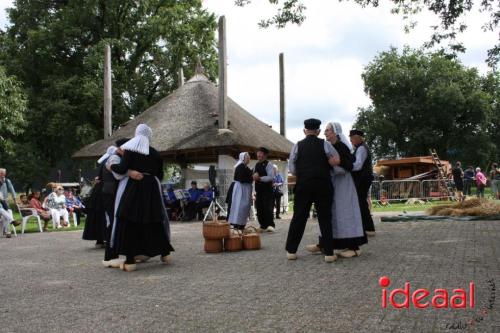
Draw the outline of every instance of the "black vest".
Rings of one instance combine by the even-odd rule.
[[[116,192],[118,181],[116,180],[111,172],[107,170],[108,169],[104,166],[107,161],[107,160],[102,163],[103,168],[102,169],[102,173],[101,178],[103,183],[102,192],[104,194],[110,195],[114,195]]]
[[[298,147],[296,160],[295,164],[297,180],[297,183],[302,183],[314,180],[324,181],[330,183],[330,168],[324,147],[324,140],[311,135],[297,143]]]
[[[368,147],[364,141],[362,144],[356,147],[353,153],[354,159],[356,159],[356,153],[359,147],[364,146],[367,152],[367,157],[363,164],[361,170],[357,171],[352,171],[351,174],[355,182],[360,180],[363,179],[369,179],[371,182],[373,179],[373,173],[372,160],[371,153]]]
[[[269,162],[270,161],[266,160],[261,162],[256,163],[254,171],[261,177],[268,176],[272,176],[267,174],[266,168]],[[256,181],[255,184],[255,188],[256,192],[268,191],[272,192],[273,187],[272,186],[272,182],[264,182]]]

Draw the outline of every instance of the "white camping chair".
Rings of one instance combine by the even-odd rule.
[[[76,212],[73,211],[71,215],[71,216],[73,220],[74,227],[77,227],[78,223],[77,225],[77,216]],[[70,220],[69,222],[69,226],[71,224]]]
[[[35,218],[38,224],[40,232],[43,232],[40,217],[37,212],[36,209],[32,208],[24,208],[17,205],[18,211],[20,212],[22,219],[22,233],[23,235],[25,230],[27,222],[31,218]]]

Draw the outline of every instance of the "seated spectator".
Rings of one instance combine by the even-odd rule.
[[[183,220],[188,221],[192,220],[196,217],[197,211],[197,206],[201,192],[201,190],[197,188],[197,184],[196,180],[191,182],[191,187],[188,191],[190,195],[190,197],[187,202],[185,207]]]
[[[22,208],[30,208],[30,204],[28,198],[25,194],[21,194],[20,197],[20,202],[19,207]]]
[[[74,195],[73,190],[69,190],[65,192],[66,202],[66,209],[68,210],[69,214],[75,213],[77,218],[77,226],[78,224],[79,226],[81,217],[82,211],[85,207],[84,206],[78,197]]]
[[[202,190],[198,200],[197,207],[198,220],[201,221],[203,220],[203,208],[208,208],[213,199],[213,192],[209,185],[210,184],[205,184],[203,190]]]
[[[43,208],[43,207],[40,201],[40,191],[37,191],[33,192],[29,201],[30,207],[35,209],[44,222],[44,224],[43,231],[47,231],[48,223],[51,219],[51,215],[48,211],[48,209]]]
[[[64,195],[64,189],[59,184],[53,191],[46,199],[46,204],[50,212],[57,229],[61,229],[61,224],[60,219],[63,218],[63,226],[69,226],[69,216],[68,212],[66,208],[66,198]]]
[[[168,210],[169,219],[172,220],[177,219],[178,214],[180,209],[180,200],[177,199],[174,192],[173,186],[170,184],[167,185],[167,190],[164,194],[164,196],[165,204]]]

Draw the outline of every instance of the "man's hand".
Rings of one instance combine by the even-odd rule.
[[[329,158],[329,161],[328,161],[331,166],[336,166],[340,164],[340,158],[337,156],[333,156]]]
[[[255,181],[259,181],[260,179],[260,175],[259,177],[258,173],[254,173],[253,176],[253,180]]]
[[[143,179],[143,174],[135,170],[129,170],[128,172],[128,176],[132,179],[139,181]]]

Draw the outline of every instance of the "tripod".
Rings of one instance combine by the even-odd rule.
[[[223,207],[218,201],[218,191],[215,187],[212,187],[213,199],[208,208],[203,220],[203,222],[205,222],[210,214],[212,218],[215,216],[217,208],[219,208],[219,211],[224,214],[227,215],[227,213]]]

